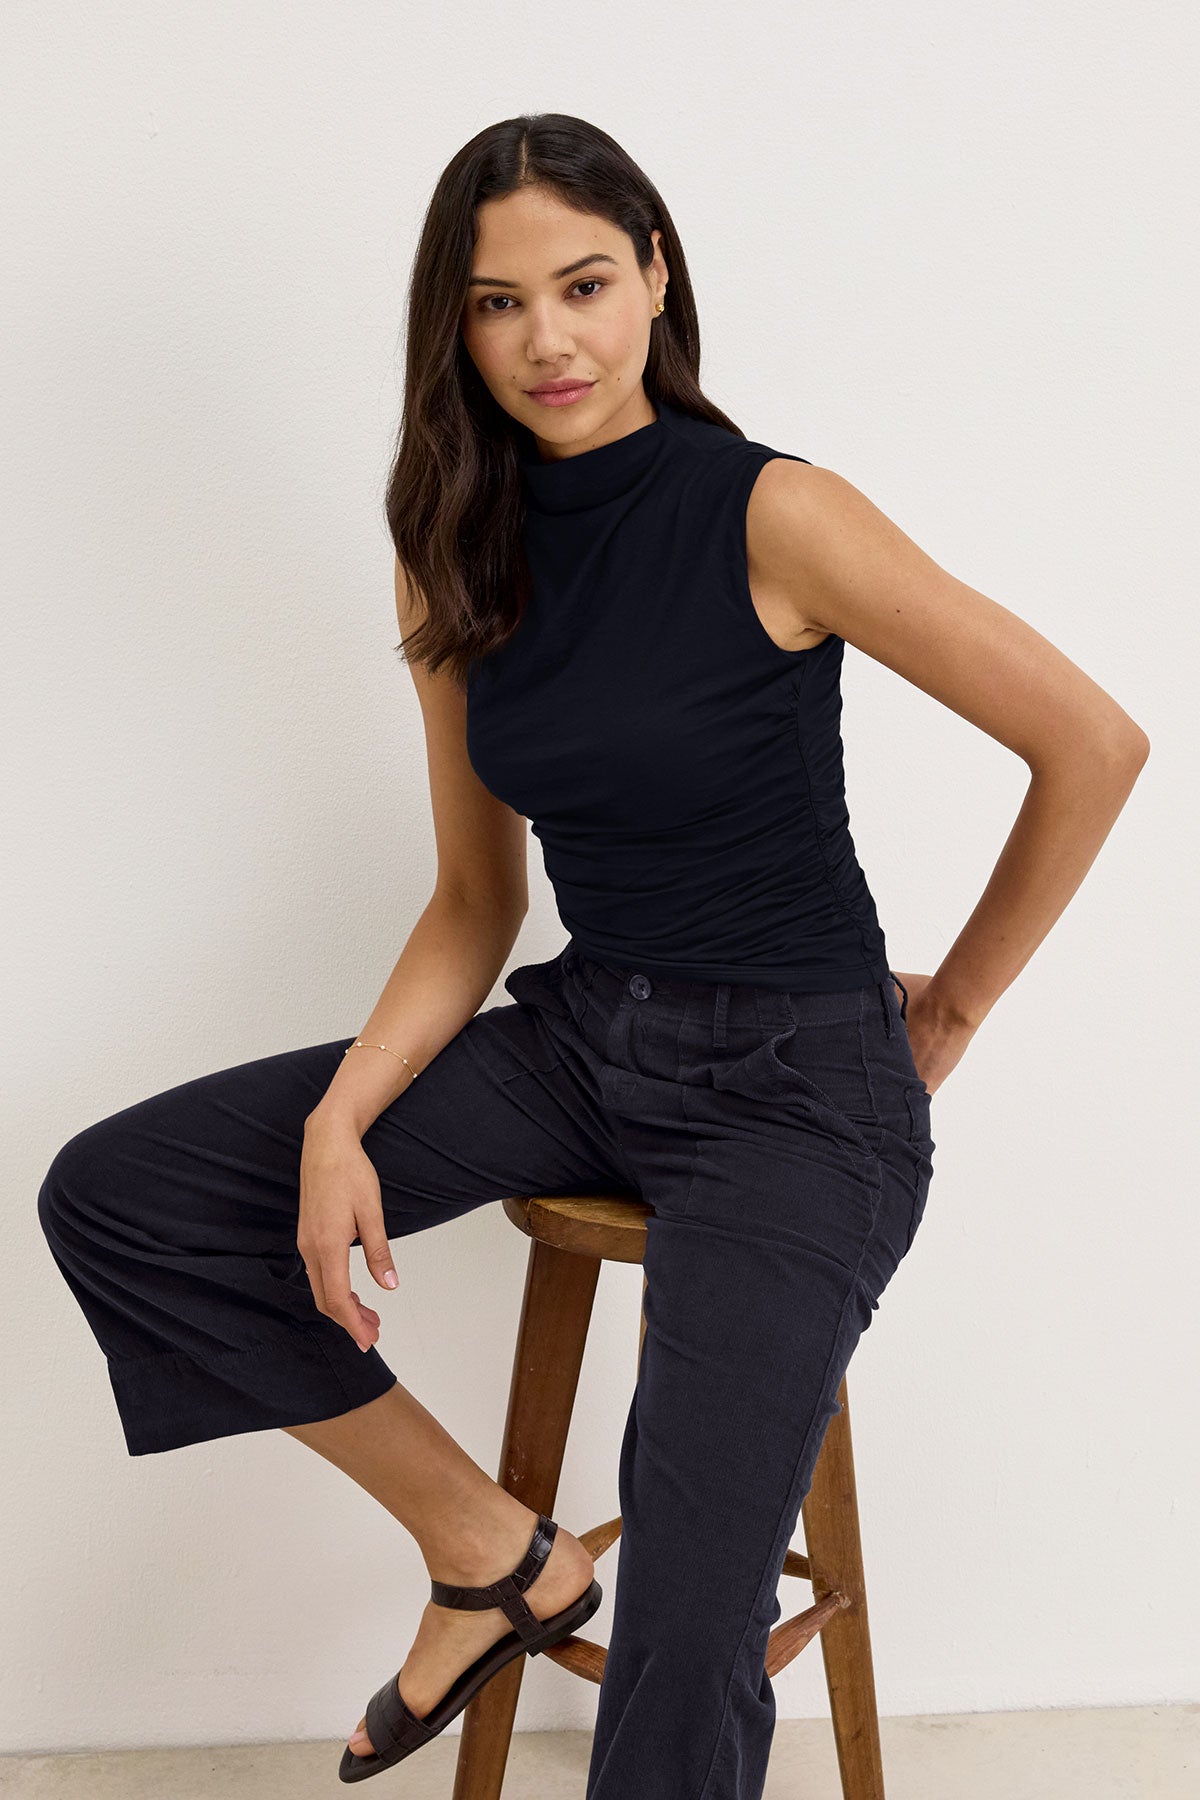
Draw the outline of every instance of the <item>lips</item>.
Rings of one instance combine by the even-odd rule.
[[[561,407],[575,403],[588,396],[596,384],[592,381],[580,381],[572,379],[564,382],[545,384],[533,390],[529,390],[530,396],[540,404],[555,407]]]

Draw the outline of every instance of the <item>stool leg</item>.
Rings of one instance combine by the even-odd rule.
[[[837,1393],[842,1409],[830,1421],[802,1512],[815,1601],[836,1590],[851,1602],[827,1620],[819,1633],[829,1696],[844,1800],[884,1800],[882,1759],[869,1632],[846,1379]]]
[[[535,1511],[552,1514],[602,1259],[532,1241],[513,1368],[498,1483]],[[452,1800],[499,1800],[526,1657],[517,1657],[484,1686],[464,1710]]]

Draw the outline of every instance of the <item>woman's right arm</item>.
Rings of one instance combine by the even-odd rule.
[[[423,715],[437,859],[436,889],[413,928],[377,1002],[357,1036],[403,1054],[418,1075],[473,1016],[490,993],[515,943],[528,907],[525,819],[492,795],[475,774],[466,755],[466,695],[447,675],[431,676],[422,665],[408,663]],[[384,1050],[361,1048],[343,1057],[330,1085],[305,1122],[298,1240],[319,1309],[339,1321],[366,1350],[378,1332],[378,1315],[361,1305],[349,1286],[349,1247],[359,1237],[373,1278],[382,1286],[393,1267],[385,1230],[377,1176],[359,1141],[368,1128],[414,1079],[403,1061]],[[419,605],[396,559],[396,612],[403,637],[419,622]]]

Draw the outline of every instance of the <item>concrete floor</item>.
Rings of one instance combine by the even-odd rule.
[[[1195,1800],[1200,1791],[1200,1705],[987,1713],[883,1719],[881,1731],[888,1800]],[[0,1795],[17,1800],[229,1800],[318,1800],[342,1791],[336,1773],[343,1743],[316,1743],[7,1757],[0,1760]],[[583,1800],[591,1734],[572,1732],[517,1733],[512,1742],[503,1800]],[[764,1800],[842,1800],[829,1722],[825,1719],[778,1722]],[[447,1734],[380,1778],[383,1796],[403,1791],[406,1800],[445,1800],[452,1790],[458,1738]]]

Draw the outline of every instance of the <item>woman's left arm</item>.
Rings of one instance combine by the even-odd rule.
[[[1025,799],[978,903],[932,977],[902,975],[911,992],[906,1014],[915,1062],[931,1093],[949,1073],[991,1007],[1020,972],[1076,892],[1112,827],[1149,755],[1149,738],[1112,697],[1026,621],[945,571],[853,485],[829,469],[780,459],[767,463],[757,480],[747,521],[747,545],[755,580],[788,597],[797,625],[835,633],[964,717],[1021,757],[1032,773]]]

